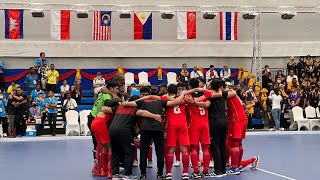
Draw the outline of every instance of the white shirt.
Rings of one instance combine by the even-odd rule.
[[[207,82],[211,79],[215,78],[219,78],[218,74],[216,70],[213,70],[213,76],[210,76],[211,72],[209,69],[206,73],[206,78]]]
[[[93,81],[93,85],[98,84],[103,84],[99,87],[103,87],[105,84],[105,79],[103,78],[98,78],[96,77]]]
[[[272,101],[272,109],[281,109],[281,103],[282,99],[281,95],[271,94],[273,95],[269,96],[269,99],[273,100]]]
[[[60,88],[61,93],[66,92],[70,90],[70,86],[69,85],[63,86],[65,85],[61,85]]]
[[[190,74],[190,78],[194,78],[203,77],[203,75],[200,71],[194,72],[193,70]]]
[[[286,82],[288,82],[286,83],[292,82],[293,78],[296,78],[298,80],[297,76],[296,75],[290,76],[291,75],[287,76]]]
[[[67,105],[66,106],[66,108],[69,109],[74,109],[78,106],[77,105],[76,101],[72,98],[70,100],[66,99],[64,101],[63,106]]]
[[[230,78],[231,76],[231,71],[229,68],[226,70],[224,69],[220,71],[220,78],[222,78],[222,80],[225,80]]]

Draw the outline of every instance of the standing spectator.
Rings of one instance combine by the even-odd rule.
[[[291,70],[290,69],[289,74],[286,79],[287,84],[288,83],[290,82],[295,78],[297,81],[298,79],[299,78],[295,75],[293,70]]]
[[[254,112],[255,101],[254,100],[252,96],[249,96],[247,97],[246,108],[248,112],[248,122],[247,129],[253,129],[252,124],[252,119]]]
[[[262,88],[267,88],[265,89],[270,90],[270,86],[272,83],[271,73],[270,72],[269,65],[265,65],[265,68],[262,72]]]
[[[17,86],[21,86],[15,82],[17,81],[11,81],[11,85],[8,87],[7,92],[9,94],[11,94],[13,87],[15,89]]]
[[[5,95],[4,96],[4,91],[0,89],[0,124],[2,124],[3,132],[4,133],[9,134],[8,131],[8,122],[6,117],[6,113],[7,99]]]
[[[45,106],[45,100],[44,95],[46,94],[42,93],[39,93],[38,95],[38,99],[37,97],[36,102],[39,108],[40,108],[41,114],[41,124],[38,130],[37,134],[40,136],[42,135],[42,132],[45,119],[46,121],[47,115],[47,110]]]
[[[0,61],[0,89],[5,89],[4,74],[4,72],[6,67],[4,62]]]
[[[313,60],[312,60],[310,55],[307,55],[306,58],[306,63],[305,61],[306,65],[305,67],[306,71],[306,75],[307,73],[310,77],[311,75],[314,70],[314,65]]]
[[[70,87],[67,83],[67,80],[64,80],[63,83],[64,84],[60,86],[60,90],[61,96],[62,99],[66,99],[66,95],[69,93],[70,93]]]
[[[41,82],[42,88],[43,90],[47,90],[46,89],[47,82],[46,73],[50,70],[47,64],[47,61],[46,60],[42,60],[42,63],[38,70],[38,74],[40,78],[39,78]]]
[[[105,80],[102,76],[102,73],[101,72],[97,72],[97,77],[95,77],[93,81],[94,95],[94,101],[95,99],[96,101],[97,95],[105,85]]]
[[[37,84],[36,89],[32,91],[31,90],[30,98],[30,102],[37,102],[38,96],[41,92],[41,94],[45,94],[46,93],[42,90],[41,89],[41,85],[39,84]]]
[[[319,103],[319,87],[317,85],[313,85],[315,86],[312,86],[312,89],[309,94],[308,99],[309,105],[315,108],[317,108]]]
[[[210,65],[210,69],[206,72],[206,80],[208,83],[211,79],[215,78],[219,78],[219,76],[216,70],[214,70],[214,65]]]
[[[281,91],[280,93],[279,89],[275,89],[274,91],[271,91],[269,98],[270,99],[272,100],[272,114],[274,121],[277,130],[280,130],[280,125],[281,109],[281,104],[282,100]]]
[[[56,88],[56,84],[58,83],[59,75],[59,74],[57,70],[55,70],[54,64],[52,64],[50,65],[50,69],[51,70],[47,71],[46,75],[47,79],[47,89],[45,90],[49,91],[53,91],[51,92],[55,93],[57,89]]]
[[[30,67],[29,70],[29,74],[26,76],[25,81],[26,86],[28,90],[28,94],[29,96],[31,92],[36,89],[36,87],[39,82],[39,78],[37,74],[36,75],[33,67]]]
[[[295,62],[294,63],[295,58],[292,56],[291,55],[289,62],[287,64],[287,69],[288,71],[293,70],[296,74],[296,70],[297,66]]]
[[[49,91],[49,96],[45,101],[46,108],[48,109],[48,120],[52,136],[55,136],[57,115],[58,111],[57,107],[58,101],[58,100],[54,95],[53,91]]]
[[[185,62],[182,66],[182,69],[178,76],[178,82],[181,82],[188,83],[190,74],[189,73],[187,69],[187,65]]]
[[[9,138],[15,138],[16,136],[16,127],[14,122],[15,120],[15,106],[11,103],[13,103],[14,99],[13,95],[16,94],[16,88],[14,85],[11,90],[11,91],[8,96],[7,111],[7,117],[9,122],[8,133]]]
[[[203,74],[199,71],[197,66],[194,66],[193,70],[190,74],[190,78],[194,78],[203,77]]]
[[[161,96],[167,94],[167,84],[161,84],[160,87],[160,91],[158,95]]]
[[[306,71],[306,64],[303,57],[301,56],[299,60],[299,63],[297,65],[298,76],[299,78],[303,77],[302,74],[304,74]]]
[[[243,94],[244,92],[240,83],[239,85],[238,83],[236,91],[238,97],[243,101],[244,101],[244,95]]]
[[[300,102],[299,106],[304,109],[305,109],[306,105],[307,107],[307,102],[309,91],[308,92],[304,86],[298,86],[298,93],[300,93]]]
[[[71,97],[76,100],[77,104],[80,104],[82,97],[82,89],[81,82],[79,81],[75,81],[74,84],[75,85],[71,87]]]
[[[41,67],[39,66],[42,66],[44,60],[45,61],[47,65],[49,63],[45,58],[45,54],[46,53],[42,52],[40,53],[40,57],[35,60],[34,65],[35,70],[37,70]]]
[[[63,119],[66,120],[65,113],[70,110],[76,110],[77,106],[77,101],[76,103],[75,99],[71,98],[71,94],[69,93],[67,93],[66,96],[67,98],[64,100],[63,105],[62,111]]]
[[[27,95],[22,93],[22,91],[21,87],[19,87],[16,89],[16,93],[17,94],[13,95],[13,100],[12,105],[15,106],[15,127],[16,127],[18,132],[16,133],[22,136],[24,136],[26,133],[26,121],[28,117],[26,116],[30,113],[28,113],[28,108],[27,104],[28,100]]]
[[[231,75],[231,71],[228,67],[228,65],[224,64],[223,66],[223,70],[220,71],[220,78],[225,81],[227,82],[231,82],[231,78],[230,80]]]

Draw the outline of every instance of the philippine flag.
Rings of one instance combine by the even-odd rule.
[[[196,39],[196,12],[178,12],[177,15],[177,21],[178,19],[177,26],[177,39]]]
[[[238,12],[220,12],[220,40],[237,40],[238,38]]]
[[[150,12],[135,12],[134,15],[134,40],[148,39],[152,39],[152,13]]]
[[[51,11],[51,27],[50,31],[51,33],[51,37],[56,40],[69,40],[70,38],[70,10],[61,10],[57,11]]]
[[[6,9],[5,12],[5,39],[23,39],[23,10],[19,10],[9,9],[11,10]]]

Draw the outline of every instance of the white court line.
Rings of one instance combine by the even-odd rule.
[[[293,178],[292,178],[282,175],[272,172],[262,169],[258,168],[256,169],[259,170],[273,175],[287,179],[292,180],[297,180]]]

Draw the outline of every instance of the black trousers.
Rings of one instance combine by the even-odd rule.
[[[3,129],[3,133],[9,134],[8,133],[8,124],[9,126],[8,121],[6,117],[0,117],[0,124],[1,124]]]
[[[51,84],[47,83],[46,91],[52,91],[54,93],[57,91],[56,86],[56,84]]]
[[[128,130],[123,129],[119,130],[113,130],[109,132],[112,150],[112,175],[119,174],[120,161],[122,163],[124,158],[124,160],[125,175],[130,175],[132,174],[132,170],[134,158],[134,153],[133,138],[132,133]]]
[[[247,129],[252,129],[253,128],[252,123],[253,114],[248,114],[248,120]]]
[[[90,113],[88,116],[88,123],[87,123],[89,128],[91,132],[92,140],[94,146],[93,153],[93,158],[96,159],[96,155],[95,157],[96,152],[95,151],[98,144],[93,132],[92,133],[91,125],[94,119],[94,118]]]
[[[4,73],[0,73],[0,88],[1,90],[5,90],[5,86],[4,77]]]
[[[150,144],[152,140],[153,140],[155,147],[156,154],[157,158],[157,166],[158,170],[157,174],[162,176],[163,175],[164,161],[164,133],[160,131],[153,131],[145,130],[141,130],[140,147],[140,165],[141,175],[147,174],[146,173],[147,163],[147,159],[149,151]]]
[[[26,134],[26,130],[27,126],[26,125],[27,115],[19,114],[15,114],[15,119],[14,124],[16,128],[17,132],[17,135],[25,136]]]
[[[214,161],[214,165],[215,173],[218,174],[225,173],[225,167],[227,158],[226,151],[226,142],[227,130],[227,126],[212,126],[210,127],[210,131],[211,141],[210,148]]]
[[[47,117],[47,113],[46,112],[42,112],[41,123],[41,124],[38,130],[38,135],[42,135],[42,133],[44,125],[44,121],[45,121]]]
[[[50,128],[51,133],[55,133],[56,131],[56,127],[57,113],[48,113],[48,121]]]

